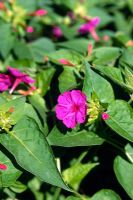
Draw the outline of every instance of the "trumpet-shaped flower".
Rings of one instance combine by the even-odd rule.
[[[8,75],[4,74],[0,74],[0,92],[2,92],[8,90],[8,88],[12,85],[12,81],[13,81],[11,77]]]
[[[10,93],[12,93],[21,82],[23,82],[29,85],[34,83],[36,81],[33,79],[28,75],[23,73],[19,70],[15,68],[9,67],[7,68],[9,72],[13,78],[14,81],[12,86],[10,90]]]
[[[58,97],[58,103],[56,107],[56,115],[59,120],[62,120],[66,127],[70,128],[74,128],[77,124],[82,123],[84,123],[86,118],[87,112],[87,99],[85,94],[79,90],[71,90],[73,91],[69,91],[65,92]]]
[[[98,25],[100,22],[100,18],[99,17],[95,17],[93,18],[89,21],[87,23],[83,24],[79,27],[78,32],[82,34],[86,34],[86,33],[90,32],[93,38],[97,41],[99,40],[99,38],[95,31],[95,29]]]

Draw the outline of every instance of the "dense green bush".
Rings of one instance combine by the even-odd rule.
[[[6,0],[0,2],[0,107],[0,200],[25,200],[29,199],[42,200],[124,200],[133,199],[133,111],[132,105],[133,97],[133,0],[121,0],[117,1],[113,0],[56,0]]]

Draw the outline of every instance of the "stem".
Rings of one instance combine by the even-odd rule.
[[[75,196],[79,197],[81,200],[88,200],[86,198],[77,192],[74,192]]]
[[[61,188],[57,188],[54,195],[53,200],[58,200],[59,199],[60,191],[61,193]]]
[[[78,159],[77,158],[76,164],[81,162],[86,155],[87,155],[88,151],[87,151],[85,151],[85,153],[84,151]],[[89,150],[91,148],[87,149]]]
[[[123,153],[125,153],[125,151],[119,146],[115,143],[114,143],[113,139],[112,141],[106,139],[105,141],[113,146],[119,150]]]

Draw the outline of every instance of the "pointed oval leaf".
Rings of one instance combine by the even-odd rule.
[[[48,135],[47,139],[50,145],[60,146],[67,147],[84,146],[100,145],[105,141],[93,132],[88,132],[85,130],[78,132],[73,131],[66,134],[65,135],[60,132],[55,126],[49,135]]]
[[[90,65],[88,64],[90,63],[85,62],[85,77],[84,81],[83,90],[86,94],[89,99],[90,99],[91,95],[92,92],[96,92],[94,93],[98,96],[99,100],[103,103],[109,103],[114,100],[114,95],[113,90],[109,82],[101,76],[92,70]]]
[[[12,132],[9,133],[11,134],[2,134],[0,137],[2,145],[3,145],[15,156],[16,160],[21,167],[30,172],[41,179],[42,180],[48,183],[62,188],[66,190],[70,190],[69,189],[65,184],[60,174],[57,169],[54,158],[52,152],[52,151],[45,138],[35,121],[32,118],[25,116],[17,123]]]
[[[132,142],[133,142],[133,111],[129,104],[126,102],[122,100],[116,100],[109,105],[108,109],[109,119],[105,121],[107,125],[111,128],[121,136]]]
[[[93,197],[89,200],[121,200],[121,199],[118,194],[117,194],[113,191],[108,189],[104,189],[97,192],[97,193],[93,195]]]
[[[114,161],[114,169],[116,176],[118,180],[121,185],[125,190],[130,197],[132,200],[133,198],[133,186],[132,188],[133,184],[133,164],[130,163],[125,160],[119,156],[117,156]]]

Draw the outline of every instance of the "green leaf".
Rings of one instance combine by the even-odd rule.
[[[117,156],[114,161],[114,170],[117,178],[119,182],[124,189],[130,197],[132,200],[133,198],[133,186],[132,188],[133,182],[133,164],[130,163],[125,160],[119,156]]]
[[[26,9],[27,11],[28,9],[28,12],[34,11],[36,8],[36,1],[34,0],[22,1],[24,0],[16,0],[17,5],[18,5]]]
[[[77,30],[79,26],[78,25],[72,26],[67,26],[63,24],[61,24],[60,27],[62,31],[64,36],[68,39],[70,40],[70,39],[74,38],[77,34]]]
[[[125,147],[126,154],[128,158],[130,161],[131,162],[133,163],[133,147],[129,144],[128,143]]]
[[[97,192],[97,193],[93,195],[93,197],[89,200],[121,200],[121,199],[118,194],[117,194],[113,191],[108,189],[104,189]]]
[[[107,112],[109,115],[109,119],[105,121],[107,125],[121,136],[127,139],[128,140],[133,142],[133,120],[132,115],[133,117],[133,111],[129,104],[126,102],[121,100],[117,100],[113,102],[109,105]]]
[[[63,175],[64,179],[74,190],[78,190],[79,186],[81,182],[84,178],[97,164],[98,163],[89,163],[85,164],[79,163],[77,163],[73,165],[69,168],[64,171],[63,170]]]
[[[21,167],[30,172],[41,179],[41,180],[54,185],[62,188],[66,190],[70,190],[69,189],[65,184],[60,174],[57,169],[54,158],[52,152],[52,151],[45,138],[35,121],[31,118],[26,116],[17,123],[17,124],[13,129],[13,131],[8,134],[2,134],[0,137],[2,145],[6,148],[13,154],[16,159],[16,160]]]
[[[104,65],[107,64],[112,64],[113,61],[113,64],[115,60],[120,56],[121,52],[120,53],[120,48],[114,47],[100,47],[96,49],[95,49],[92,54],[93,59],[93,63],[94,65],[99,64],[99,65],[104,64]]]
[[[75,88],[76,88],[77,82],[76,83],[76,78],[74,74],[75,69],[65,66],[63,71],[60,75],[58,79],[59,81],[59,88],[61,93],[62,93],[67,90],[69,90]]]
[[[11,118],[13,121],[12,125],[13,124],[16,124],[22,116],[24,113],[25,103],[25,99],[24,97],[20,97],[15,99],[5,102],[7,103],[0,104],[0,111],[5,111],[5,112],[9,111],[9,110],[12,106],[14,110],[11,114]]]
[[[81,198],[72,196],[70,196],[65,199],[66,200],[81,200]]]
[[[55,72],[55,69],[51,67],[49,68],[48,68],[44,70],[37,74],[36,83],[38,88],[40,88],[41,92],[41,94],[43,97],[50,88],[50,84]]]
[[[1,169],[0,172],[0,187],[8,187],[12,186],[19,177],[21,175],[21,171],[20,171],[17,169],[15,167],[11,161],[5,154],[0,151],[0,162],[1,164],[5,164],[7,167],[7,169],[2,171]]]
[[[38,178],[34,177],[33,179],[28,182],[28,186],[34,195],[36,200],[44,200],[44,193],[42,192],[40,192],[41,185],[42,183]]]
[[[133,91],[133,70],[132,70],[129,68],[125,67],[124,73],[125,77],[125,81],[127,85],[131,88],[132,88]]]
[[[66,50],[62,49],[64,50],[59,50],[48,54],[49,59],[53,62],[57,64],[60,64],[59,60],[63,58],[64,59],[68,60],[69,61],[76,66],[77,64],[78,66],[81,62],[82,56],[76,52],[71,50]]]
[[[128,50],[124,50],[121,57],[119,63],[120,61],[120,66],[125,67],[131,67],[129,68],[133,69],[133,61],[132,52],[131,52]]]
[[[32,55],[29,47],[26,43],[26,42],[18,40],[18,41],[15,42],[15,44],[14,49],[13,49],[15,54],[18,58],[19,59],[24,60],[22,59],[33,60],[33,56]]]
[[[15,39],[13,35],[12,36],[11,28],[10,24],[2,24],[1,26],[0,24],[1,29],[0,27],[0,52],[5,59],[8,55],[10,51],[13,47],[14,43],[14,39]]]
[[[121,31],[127,34],[129,34],[132,29],[131,30],[131,26],[129,20],[126,20],[125,17],[122,12],[119,12],[118,9],[116,13],[115,11],[115,19],[114,17],[116,27],[118,31]]]
[[[10,188],[13,192],[17,193],[21,193],[25,191],[27,188],[27,186],[18,181],[16,181]]]
[[[92,70],[89,64],[89,63],[86,62],[85,65],[85,75],[83,87],[83,92],[85,92],[89,100],[91,97],[91,93],[93,93],[94,92],[102,103],[109,103],[114,100],[114,95],[113,90],[109,82],[101,76]]]
[[[48,136],[47,139],[50,145],[60,146],[67,147],[84,146],[89,146],[98,145],[102,144],[104,140],[94,133],[93,132],[89,132],[85,130],[83,130],[79,132],[74,131],[70,132],[68,132],[65,135],[60,132],[56,127],[54,127]]]
[[[28,98],[33,107],[37,110],[45,125],[46,121],[46,110],[47,112],[45,101],[39,94],[35,94],[31,96],[28,97],[30,98]]]
[[[55,50],[54,44],[50,39],[46,38],[40,38],[36,40],[29,44],[29,47],[32,55],[35,62],[44,62],[45,57],[47,54],[47,53]]]
[[[87,52],[88,45],[89,43],[88,39],[80,38],[82,39],[75,39],[59,43],[56,44],[60,47],[63,47],[77,51],[80,53],[84,53]],[[90,42],[93,43],[93,41]]]
[[[128,6],[131,12],[133,13],[133,11],[132,0],[127,0]]]
[[[38,125],[39,129],[46,135],[47,134],[47,130],[45,130],[41,123],[41,122],[35,110],[31,104],[26,103],[25,106],[25,110],[24,114],[30,118],[34,119]]]
[[[118,68],[107,66],[96,66],[96,69],[101,72],[101,73],[109,78],[117,84],[129,91],[133,92],[133,87],[131,87],[131,86],[124,83],[124,78],[123,80],[122,74],[120,68]]]
[[[100,3],[98,0],[98,7],[90,7],[88,10],[88,14],[87,12],[88,15],[93,17],[97,16],[100,17],[101,21],[99,26],[104,26],[112,21],[113,21],[113,20],[112,16],[107,13],[104,9],[99,6],[99,2]],[[88,2],[89,4],[91,3],[89,2]]]

